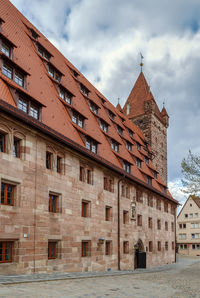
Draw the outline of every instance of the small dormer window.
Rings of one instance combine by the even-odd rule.
[[[152,178],[149,176],[147,176],[147,184],[152,185]]]
[[[111,140],[111,147],[115,152],[119,152],[119,143],[112,139]]]
[[[41,46],[39,44],[37,48],[39,55],[40,53],[40,57],[41,56],[47,60],[50,60],[51,55]]]
[[[81,82],[80,85],[80,89],[83,94],[88,97],[89,93],[89,91]]]
[[[142,166],[141,160],[138,158],[136,158],[136,163],[137,167],[141,168]]]
[[[75,70],[73,70],[73,74],[76,79],[79,75]]]
[[[167,189],[164,185],[163,187],[163,190],[164,194],[167,194]]]
[[[86,148],[92,152],[95,153],[97,153],[97,142],[94,140],[88,137],[86,139]]]
[[[157,172],[155,171],[153,171],[154,178],[157,179]]]
[[[114,120],[115,116],[115,114],[110,110],[108,110],[108,114],[111,119]]]
[[[60,86],[59,94],[60,98],[61,98],[69,104],[71,105],[73,95],[72,97],[72,95],[69,91],[61,87]]]
[[[91,101],[90,102],[90,109],[96,114],[98,114],[98,109],[99,109],[97,105]]]
[[[24,76],[19,72],[15,71],[14,80],[19,86],[23,87],[24,85]]]
[[[136,145],[138,150],[141,150],[141,144],[137,142]]]
[[[130,128],[128,131],[131,138],[132,136],[133,138],[133,132]]]
[[[144,160],[146,164],[149,164],[149,157],[148,159],[145,155]]]
[[[12,79],[13,73],[13,71],[11,67],[6,64],[3,64],[2,73],[7,77],[11,79]]]
[[[106,101],[101,97],[100,98],[100,99],[103,105],[104,104],[105,104]]]
[[[108,133],[108,124],[104,121],[101,119],[100,122],[100,128],[107,133]]]
[[[28,105],[26,101],[20,98],[18,102],[18,108],[24,112],[27,113],[28,107]]]
[[[35,39],[36,39],[40,36],[36,33],[36,31],[31,28],[29,30],[31,34],[31,36]]]
[[[50,76],[58,82],[62,81],[61,80],[61,76],[58,72],[57,70],[56,72],[56,70],[53,66],[49,65],[48,72]]]
[[[11,56],[11,47],[9,45],[2,41],[1,49],[2,53],[3,53],[8,57],[10,58]]]
[[[124,171],[126,171],[128,173],[132,172],[131,171],[131,164],[126,161],[123,161],[123,167]]]
[[[118,124],[117,126],[117,130],[120,135],[124,134],[123,133],[123,130]]]
[[[73,111],[72,117],[72,121],[80,127],[83,128],[84,126],[84,117],[82,115],[75,111]]]
[[[36,119],[40,118],[39,117],[39,111],[38,107],[35,106],[31,104],[30,106],[29,115]]]
[[[37,107],[36,104],[33,104],[32,101],[23,99],[20,97],[19,96],[18,102],[18,106],[19,110],[20,110],[34,118],[38,120],[39,118],[39,114],[40,110],[38,105]]]
[[[126,144],[126,148],[131,151],[132,151],[132,144],[131,143],[127,141]]]

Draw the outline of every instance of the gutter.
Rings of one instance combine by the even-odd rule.
[[[120,254],[120,214],[121,216],[120,211],[120,182],[124,180],[124,178],[120,178],[118,181],[118,268],[119,272],[121,270],[120,265],[120,257],[121,259]]]
[[[125,172],[125,171],[98,155],[93,153],[84,147],[58,132],[41,122],[35,119],[21,111],[17,108],[11,105],[0,99],[0,109],[8,114],[13,116],[19,120],[20,120],[49,136],[52,137],[59,142],[65,145],[79,153],[89,158],[107,168],[113,171],[138,184],[143,186],[145,188],[152,191],[165,198],[171,202],[178,204],[178,202],[170,197],[159,191],[153,187],[145,183],[145,182],[130,174]]]

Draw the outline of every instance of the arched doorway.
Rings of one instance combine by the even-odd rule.
[[[134,247],[135,249],[134,263],[134,267],[135,269],[138,268],[146,268],[146,254],[143,243],[141,239],[140,238]]]

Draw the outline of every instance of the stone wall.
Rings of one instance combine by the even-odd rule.
[[[0,176],[1,182],[9,183],[15,186],[15,197],[14,206],[0,204],[0,241],[13,241],[13,257],[11,263],[0,263],[0,274],[5,274],[62,271],[95,271],[111,269],[116,271],[118,267],[118,242],[117,233],[118,229],[117,194],[117,184],[120,177],[90,160],[88,160],[51,139],[0,113],[0,131],[7,133],[8,144],[6,153],[0,153]],[[120,220],[121,236],[120,241],[121,269],[134,269],[134,262],[135,246],[140,238],[147,254],[147,267],[155,266],[174,262],[174,251],[171,246],[175,236],[171,229],[171,224],[174,220],[174,215],[170,213],[171,203],[168,201],[169,213],[164,212],[164,202],[162,201],[161,210],[156,209],[157,196],[153,195],[153,208],[147,205],[147,191],[142,189],[142,202],[136,202],[136,219],[138,214],[142,214],[142,226],[137,226],[137,220],[131,216],[132,212],[131,205],[136,196],[136,185],[127,181],[126,182],[130,189],[129,198],[121,196],[120,201]],[[79,180],[80,164],[85,164],[93,171],[93,185]],[[21,157],[17,158],[12,155],[13,136],[17,133],[21,141]],[[58,212],[54,213],[48,211],[49,193],[56,194],[58,198]],[[87,257],[81,257],[81,244],[83,240],[91,241],[91,255]],[[48,241],[53,241],[57,243],[57,259],[48,259]],[[110,192],[103,189],[103,178],[108,175],[114,179],[114,192]],[[90,201],[90,217],[81,217],[81,206],[82,200]],[[53,153],[53,169],[46,169],[46,150]],[[62,158],[62,173],[56,173],[56,157],[59,153]],[[105,206],[112,206],[112,216],[110,221],[105,221]],[[105,255],[105,240],[112,241],[111,255]],[[125,254],[122,249],[124,240],[129,242],[129,252]],[[123,224],[123,210],[128,211],[128,222]],[[148,217],[152,217],[153,223],[152,229],[148,229]],[[148,252],[149,241],[153,241],[153,252]],[[161,251],[157,251],[157,241],[161,241],[162,245]],[[157,229],[157,218],[161,219],[161,230]],[[164,221],[168,221],[169,230],[165,232]],[[170,247],[166,251],[164,244],[167,240]],[[104,238],[103,244],[98,240]]]

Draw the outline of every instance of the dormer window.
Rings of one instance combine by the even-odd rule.
[[[89,91],[81,82],[80,85],[80,89],[83,94],[88,97],[89,93]]]
[[[59,74],[57,70],[51,65],[49,65],[49,67],[48,72],[50,76],[58,82],[62,81],[61,80],[61,74]]]
[[[149,157],[148,159],[145,155],[144,160],[146,164],[149,164]]]
[[[167,194],[167,189],[164,185],[163,187],[163,190],[164,194]]]
[[[38,107],[35,106],[31,104],[30,106],[29,115],[36,119],[40,118],[39,117],[39,111]]]
[[[130,173],[131,171],[131,164],[129,162],[125,161],[123,161],[123,167],[124,171],[127,171],[125,172]]]
[[[118,124],[117,126],[117,130],[120,135],[124,134],[123,133],[123,130]]]
[[[11,79],[12,79],[13,71],[11,67],[4,63],[3,65],[2,72],[4,75]]]
[[[130,129],[128,129],[128,130],[130,137],[133,137],[133,131]]]
[[[24,87],[24,76],[19,72],[15,71],[14,80],[19,86]]]
[[[100,120],[100,127],[104,132],[108,133],[108,124],[104,121],[101,119]]]
[[[2,41],[1,48],[2,53],[3,53],[8,57],[10,58],[11,56],[11,47],[9,45]]]
[[[73,70],[73,74],[76,79],[79,75],[75,70]]]
[[[91,101],[90,102],[90,109],[96,114],[98,114],[98,109],[99,109],[97,105]]]
[[[142,166],[141,160],[138,158],[136,158],[136,163],[137,167],[141,168]]]
[[[67,90],[61,87],[60,86],[59,94],[60,98],[61,98],[69,104],[71,105],[73,95]]]
[[[147,176],[147,184],[152,185],[152,178],[149,176]]]
[[[108,110],[108,114],[111,119],[114,120],[115,116],[115,114],[110,110]]]
[[[111,140],[111,147],[114,151],[119,152],[119,143],[112,139]]]
[[[157,172],[155,171],[153,171],[154,178],[157,179]]]
[[[141,144],[137,142],[136,145],[138,150],[141,150]]]
[[[36,39],[40,36],[36,33],[36,31],[31,28],[29,29],[31,36],[35,39]]]
[[[18,108],[25,113],[38,120],[39,118],[39,114],[40,110],[39,107],[34,104],[29,100],[24,100],[26,99],[19,98],[18,101]]]
[[[97,142],[91,138],[87,137],[86,140],[86,148],[92,152],[95,153],[97,153]]]
[[[131,151],[132,151],[132,144],[131,143],[127,141],[126,144],[126,148]]]
[[[18,108],[24,112],[27,113],[28,107],[27,102],[24,100],[20,98],[19,97],[18,104]]]
[[[50,60],[51,56],[48,52],[48,51],[44,49],[41,45],[38,45],[37,48],[38,52],[40,55],[41,56],[47,60]]]
[[[100,99],[103,105],[104,104],[105,104],[106,101],[101,97],[100,98]]]
[[[82,115],[75,111],[73,111],[72,116],[72,121],[80,127],[83,128],[84,126],[84,117]]]

